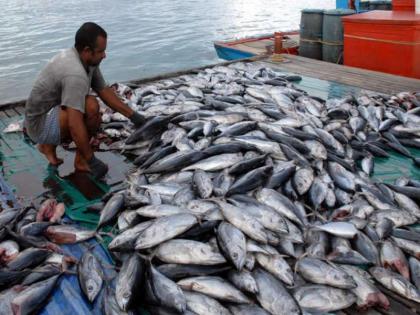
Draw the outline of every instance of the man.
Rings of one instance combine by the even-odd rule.
[[[36,80],[25,107],[25,125],[26,131],[30,138],[38,144],[39,151],[45,155],[50,164],[57,166],[64,162],[56,155],[56,147],[64,141],[73,140],[77,148],[74,162],[74,166],[77,171],[91,172],[95,177],[99,178],[105,175],[108,169],[107,165],[94,156],[90,141],[100,126],[101,118],[99,111],[99,105],[95,97],[89,94],[90,89],[94,90],[107,106],[127,117],[137,126],[144,122],[144,118],[129,107],[116,96],[112,88],[107,86],[99,69],[99,65],[106,56],[107,34],[99,25],[88,21],[80,27],[76,34],[74,47],[63,51],[52,58],[41,72]]]

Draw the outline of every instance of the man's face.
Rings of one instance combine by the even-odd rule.
[[[96,44],[94,49],[90,49],[90,57],[88,61],[89,62],[89,66],[98,66],[101,62],[106,56],[105,50],[106,50],[107,43],[107,39],[101,36],[98,36],[96,40]]]

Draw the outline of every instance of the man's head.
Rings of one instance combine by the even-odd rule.
[[[92,22],[86,22],[80,27],[76,33],[75,38],[75,47],[79,53],[82,60],[89,66],[98,66],[100,63],[106,56],[105,52],[107,43],[107,34],[103,28],[96,24]]]

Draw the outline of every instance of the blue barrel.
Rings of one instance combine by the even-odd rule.
[[[336,8],[339,9],[347,9],[348,7],[348,0],[336,0]]]
[[[370,10],[370,1],[362,1],[361,3],[360,1],[359,7],[359,11],[366,11]]]
[[[322,38],[323,20],[323,10],[315,9],[304,9],[301,13],[300,34],[299,55],[307,58],[322,60],[322,46],[321,42]]]
[[[382,1],[377,0],[375,1],[371,0],[369,3],[369,10],[390,10],[392,6],[391,3],[393,2],[389,1]]]
[[[341,18],[343,16],[350,15],[356,13],[354,10],[346,9],[336,9],[332,10],[328,10],[324,11],[323,25],[322,50],[322,60],[329,62],[343,64],[343,26]]]

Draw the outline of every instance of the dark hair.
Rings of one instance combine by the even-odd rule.
[[[80,53],[85,47],[89,47],[93,50],[96,46],[96,41],[98,36],[103,36],[101,37],[107,38],[107,34],[105,30],[101,27],[95,23],[91,22],[86,22],[80,27],[76,33],[75,38],[75,47]]]

